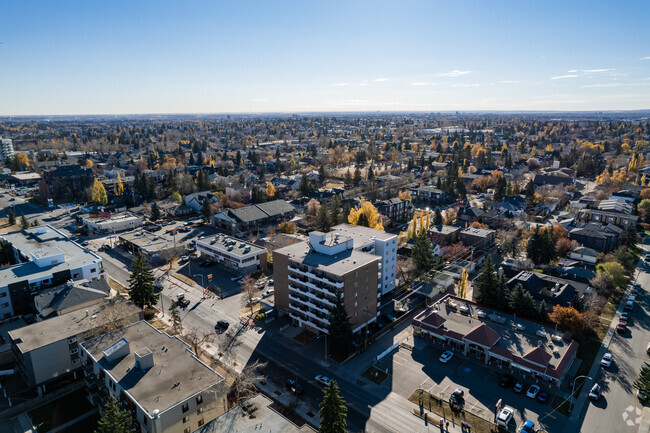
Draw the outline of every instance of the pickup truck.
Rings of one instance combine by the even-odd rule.
[[[190,302],[189,300],[185,298],[184,293],[179,293],[176,295],[177,301],[176,299],[176,304],[182,308],[186,307]]]

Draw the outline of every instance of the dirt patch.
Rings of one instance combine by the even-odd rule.
[[[301,344],[306,344],[310,342],[315,336],[315,334],[309,331],[305,330],[293,337],[293,339]]]
[[[493,423],[477,416],[465,410],[455,411],[451,409],[449,403],[435,396],[423,391],[420,398],[420,390],[415,390],[408,400],[418,405],[422,408],[422,412],[418,409],[414,409],[414,414],[422,417],[428,413],[427,417],[433,423],[438,424],[435,420],[439,421],[441,417],[457,426],[463,423],[471,424],[471,433],[498,433],[498,427]]]
[[[193,286],[197,284],[195,281],[190,278],[186,277],[186,276],[179,273],[175,273],[174,276],[174,277],[191,286]]]
[[[374,366],[372,366],[365,370],[362,376],[367,379],[380,386],[387,377],[389,377],[387,373],[379,369]]]
[[[108,278],[108,282],[111,289],[115,290],[117,293],[122,295],[123,296],[128,297],[128,295],[127,288],[109,276]]]

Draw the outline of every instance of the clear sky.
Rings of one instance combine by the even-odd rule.
[[[111,1],[3,0],[0,11],[0,115],[347,111],[388,110],[621,110],[650,109],[650,0],[534,1],[525,0],[371,1],[263,0]]]

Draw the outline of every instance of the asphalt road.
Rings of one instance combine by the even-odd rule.
[[[650,311],[650,297],[647,290],[650,286],[650,267],[640,263],[640,270],[636,282],[640,284],[642,288],[633,310],[630,315],[631,320],[628,324],[628,331],[624,334],[615,334],[607,350],[613,355],[613,365],[606,369],[602,367],[595,379],[603,388],[603,394],[600,401],[587,403],[587,407],[579,431],[586,433],[609,432],[638,432],[643,406],[636,396],[636,389],[631,385],[637,377],[643,362],[650,360],[646,353],[646,347],[650,339],[650,321],[648,315]],[[650,245],[646,244],[642,246],[646,251],[650,251]]]

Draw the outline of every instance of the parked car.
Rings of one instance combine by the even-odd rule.
[[[627,328],[625,323],[620,321],[616,328],[616,330],[618,333],[622,333],[626,332]]]
[[[540,390],[540,387],[536,385],[532,384],[528,389],[526,393],[526,396],[532,399],[536,399],[537,396]]]
[[[644,257],[644,261],[646,262],[650,262],[650,254],[645,254]]]
[[[186,255],[182,255],[184,256],[181,256],[180,260],[183,262],[185,262],[189,260],[189,257]]]
[[[464,398],[464,392],[461,388],[456,388],[452,394],[450,395],[449,400],[450,404],[454,404],[458,405],[462,403]]]
[[[545,391],[540,391],[537,397],[537,400],[542,403],[544,403],[548,400],[549,394]]]
[[[505,406],[498,414],[496,422],[498,426],[505,427],[507,428],[508,425],[513,418],[514,413],[514,409],[512,407],[506,406]]]
[[[439,361],[443,363],[447,363],[453,356],[453,352],[451,351],[446,351],[440,356]]]
[[[331,380],[329,377],[322,375],[319,375],[315,376],[315,381],[321,384],[321,385],[328,386],[331,384]]]
[[[260,297],[253,297],[247,301],[247,305],[253,305],[261,301],[262,298]]]
[[[88,246],[90,244],[89,241],[83,241],[81,245],[84,246]]]
[[[228,321],[224,319],[219,319],[215,325],[215,330],[218,331],[223,331],[227,330],[229,326],[229,322]]]
[[[648,395],[642,390],[637,390],[636,393],[637,398],[641,401],[644,402],[648,399]]]
[[[607,354],[606,352],[600,362],[601,366],[606,367],[610,367],[612,363],[612,354],[608,352]]]
[[[593,386],[589,392],[588,397],[593,401],[598,401],[600,397],[602,391],[600,385],[596,383]]]
[[[619,317],[624,320],[629,320],[629,313],[625,312],[622,312]]]
[[[297,395],[303,394],[304,390],[303,386],[294,379],[288,378],[286,381],[286,387],[293,393]]]
[[[499,384],[500,387],[505,388],[509,388],[512,384],[514,380],[513,376],[506,374],[507,375],[502,375]]]
[[[535,423],[531,420],[526,420],[519,430],[518,429],[518,433],[536,433],[535,427]]]
[[[519,382],[516,382],[513,389],[515,393],[521,393],[523,390],[523,384]]]
[[[239,280],[242,277],[238,276],[234,276],[229,279],[234,282],[235,281]]]
[[[274,288],[268,288],[262,292],[262,297],[266,297],[270,296],[274,294]]]

